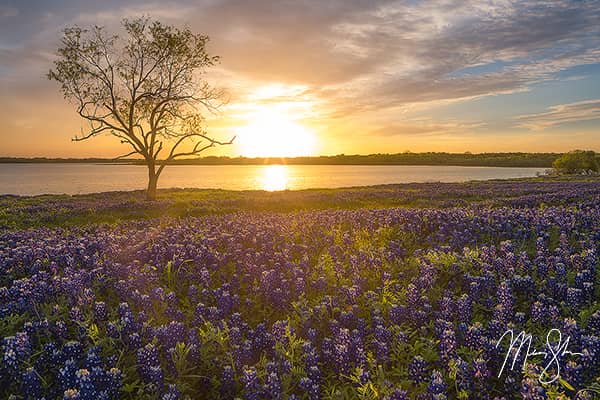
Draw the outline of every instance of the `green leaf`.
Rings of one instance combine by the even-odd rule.
[[[569,390],[574,391],[575,391],[575,388],[564,379],[563,378],[559,378],[559,381],[561,385]]]

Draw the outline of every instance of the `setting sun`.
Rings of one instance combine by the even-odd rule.
[[[269,165],[263,167],[261,178],[260,177],[262,189],[268,191],[276,191],[283,190],[287,189],[288,177],[288,171],[286,166],[282,165]]]
[[[314,155],[316,148],[316,138],[314,132],[309,128],[296,121],[290,116],[274,107],[262,106],[250,119],[246,125],[240,127],[237,132],[239,149],[242,155],[250,157],[290,157],[310,155]]]

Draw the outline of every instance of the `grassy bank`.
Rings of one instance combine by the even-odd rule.
[[[0,196],[0,229],[19,229],[81,225],[93,223],[116,223],[129,220],[164,217],[180,217],[241,212],[289,212],[329,209],[387,208],[392,207],[452,207],[476,203],[486,206],[499,206],[520,201],[535,201],[535,197],[544,194],[556,194],[555,202],[565,201],[564,192],[583,186],[592,189],[599,180],[595,178],[542,177],[510,180],[480,181],[465,183],[419,183],[333,189],[319,189],[271,192],[261,191],[235,191],[204,189],[160,189],[157,201],[147,202],[143,191],[113,192],[79,195]]]

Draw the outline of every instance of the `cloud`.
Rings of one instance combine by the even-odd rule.
[[[572,65],[572,60],[577,59],[582,63],[600,62],[600,55],[589,53],[600,48],[600,2],[558,0],[538,1],[417,1],[403,2],[387,0],[367,1],[355,0],[305,1],[241,0],[173,0],[162,2],[105,2],[104,7],[92,2],[74,3],[60,15],[52,8],[52,19],[43,22],[39,11],[27,10],[29,16],[55,28],[69,24],[114,23],[124,17],[145,14],[190,26],[211,36],[210,50],[222,56],[221,67],[238,76],[257,81],[269,80],[308,85],[317,90],[340,93],[340,101],[350,97],[360,102],[365,96],[386,98],[391,105],[414,102],[460,99],[522,90],[540,79],[551,79],[553,74]],[[490,74],[471,74],[457,78],[452,76],[453,72],[476,65],[484,65],[505,60],[512,65]],[[38,21],[29,21],[32,30],[40,27]]]
[[[515,118],[518,122],[518,126],[536,131],[542,130],[567,123],[590,120],[600,119],[600,99],[591,100],[551,106],[547,112],[534,114],[520,115]]]
[[[121,18],[144,14],[180,25],[185,25],[210,36],[209,50],[221,56],[221,64],[207,76],[211,83],[229,88],[234,106],[247,100],[260,88],[272,83],[301,88],[300,92],[277,94],[253,100],[266,108],[277,103],[310,102],[318,105],[318,112],[311,114],[312,122],[328,127],[369,125],[373,135],[421,135],[439,132],[477,131],[480,123],[450,121],[446,119],[416,120],[406,110],[502,94],[535,90],[535,85],[562,78],[558,72],[582,65],[600,63],[600,2],[557,0],[435,0],[429,1],[365,0],[236,0],[92,1],[64,0],[60,2],[32,0],[18,3],[14,7],[0,6],[0,91],[28,93],[36,83],[46,91],[43,75],[51,65],[52,56],[59,42],[61,29],[72,24],[104,24],[115,26]],[[49,107],[31,98],[37,108]],[[11,102],[10,96],[0,100]]]
[[[402,123],[394,122],[390,122],[371,130],[369,134],[377,136],[410,136],[433,135],[459,133],[463,134],[486,125],[482,122],[478,122],[454,120],[415,119],[405,119]]]
[[[19,15],[19,12],[17,8],[9,6],[4,5],[0,5],[0,18],[5,18],[14,17]]]
[[[104,10],[88,12],[82,12],[78,14],[74,21],[75,23],[83,25],[100,24],[109,24],[116,25],[124,18],[140,16],[144,15],[167,22],[179,22],[183,20],[203,3],[199,1],[195,7],[183,4],[168,4],[157,2],[145,2],[138,4],[127,4],[121,7],[104,9]]]
[[[356,35],[347,34],[355,47],[370,51],[376,71],[357,76],[354,80],[328,91],[354,98],[353,109],[359,104],[368,109],[372,103],[380,107],[390,107],[417,102],[457,100],[528,90],[535,83],[555,79],[558,72],[573,66],[600,62],[600,3],[549,1],[543,3],[522,1],[524,2],[453,2],[452,10],[446,9],[447,2],[400,4],[375,17],[368,25],[377,29],[366,29],[364,21],[355,29]],[[453,74],[468,67],[492,65],[501,61],[505,65],[490,72],[468,74],[458,77]],[[345,32],[353,32],[352,27],[345,25]]]

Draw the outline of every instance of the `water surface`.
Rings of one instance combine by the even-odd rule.
[[[159,188],[210,188],[234,190],[292,190],[312,188],[331,188],[385,184],[421,182],[459,182],[475,180],[502,179],[528,177],[544,172],[545,168],[466,167],[454,166],[418,166],[326,165],[293,165],[289,166],[275,165],[229,165],[207,166],[176,165],[166,167],[159,181]],[[138,165],[106,164],[0,164],[0,194],[36,195],[41,194],[78,194],[98,192],[144,189],[147,179],[147,168]]]

